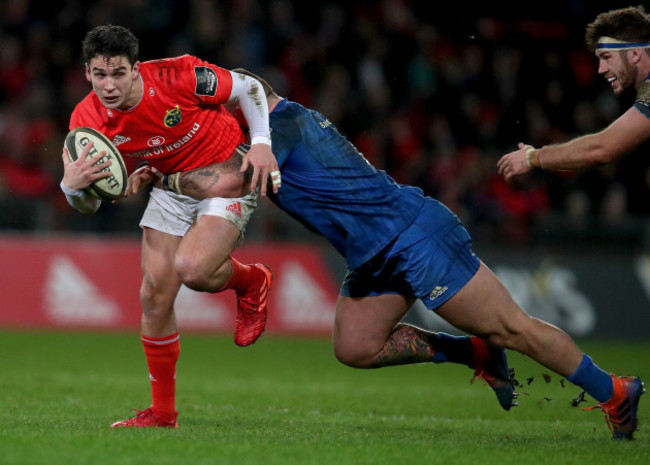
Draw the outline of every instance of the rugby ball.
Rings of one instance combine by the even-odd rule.
[[[69,132],[65,139],[65,146],[72,161],[76,161],[82,153],[87,144],[92,141],[93,145],[88,155],[90,157],[97,160],[95,164],[99,164],[109,160],[113,161],[111,165],[103,171],[111,171],[111,176],[94,181],[85,191],[91,195],[103,201],[110,201],[120,198],[124,195],[126,189],[128,177],[124,161],[119,151],[106,136],[94,129],[87,127],[78,127]],[[104,152],[103,156],[99,158],[100,152]]]

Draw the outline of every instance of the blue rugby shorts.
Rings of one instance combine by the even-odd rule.
[[[480,259],[473,253],[469,234],[460,220],[445,206],[435,199],[427,198],[415,221],[381,252],[363,265],[353,270],[349,270],[341,286],[340,295],[350,297],[363,297],[387,294],[399,294],[419,298],[428,309],[434,310],[462,289],[477,272],[480,265]]]

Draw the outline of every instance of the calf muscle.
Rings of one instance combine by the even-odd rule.
[[[381,351],[377,354],[376,361],[371,364],[370,368],[377,368],[387,366],[426,362],[430,362],[434,355],[433,341],[435,335],[410,325],[402,324],[398,324],[393,330]]]

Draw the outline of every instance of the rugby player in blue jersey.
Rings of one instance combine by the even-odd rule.
[[[497,164],[499,174],[509,181],[534,169],[555,170],[579,170],[603,165],[617,161],[650,139],[650,16],[641,5],[611,10],[600,14],[586,28],[585,40],[588,49],[594,52],[598,60],[598,71],[608,82],[616,96],[629,89],[636,90],[636,97],[632,106],[605,129],[596,133],[587,134],[562,143],[548,145],[538,148],[520,142],[519,149],[501,157]],[[642,382],[636,377],[614,378],[614,395],[608,403],[599,398],[600,406],[612,423],[615,437],[631,438],[633,429],[625,425],[636,426],[636,411],[640,395],[644,392]],[[627,400],[632,408],[625,410]]]
[[[355,368],[372,368],[426,362],[452,362],[466,365],[491,386],[504,410],[510,409],[516,396],[503,348],[513,349],[526,355],[581,387],[603,405],[615,394],[615,377],[602,370],[560,329],[528,315],[516,304],[500,281],[472,251],[470,236],[461,222],[449,209],[417,188],[398,184],[384,172],[374,168],[325,116],[277,95],[265,80],[239,68],[238,73],[253,75],[263,85],[268,101],[273,150],[282,174],[274,173],[275,183],[282,184],[276,195],[269,196],[278,206],[311,230],[327,238],[346,259],[348,270],[337,301],[333,334],[334,353],[340,362]],[[474,336],[456,336],[426,331],[400,321],[417,299],[452,325]],[[219,195],[219,173],[211,174],[208,167],[196,172],[181,173],[178,184],[183,194],[199,199]],[[617,406],[623,402],[630,406],[628,416],[609,414],[615,438],[630,438],[637,425],[636,413],[640,392],[616,397]],[[161,186],[159,174],[144,168],[130,178],[128,192],[135,193],[141,185],[154,181]]]
[[[636,89],[636,97],[633,105],[609,126],[600,132],[584,135],[563,143],[548,145],[538,148],[520,142],[519,149],[501,157],[497,164],[500,174],[509,181],[536,168],[547,170],[578,170],[603,165],[620,159],[643,143],[650,139],[650,16],[642,6],[612,10],[598,15],[594,21],[587,26],[585,38],[588,49],[594,52],[598,60],[598,72],[607,80],[615,95],[619,95],[628,89]]]

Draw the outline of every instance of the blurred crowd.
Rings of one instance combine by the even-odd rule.
[[[643,148],[616,165],[581,173],[534,173],[508,186],[496,173],[495,162],[522,141],[538,146],[601,130],[631,104],[633,95],[615,97],[597,71],[596,58],[584,48],[584,27],[601,11],[628,5],[614,1],[575,0],[509,8],[488,6],[483,2],[423,1],[409,0],[301,2],[293,0],[140,0],[58,1],[3,0],[0,9],[0,229],[62,232],[137,233],[139,216],[146,201],[145,194],[114,205],[105,203],[97,214],[86,217],[69,208],[58,186],[62,175],[61,150],[72,109],[91,89],[84,76],[80,47],[84,34],[95,25],[112,23],[127,26],[140,38],[141,61],[189,53],[226,68],[244,67],[263,76],[283,95],[325,113],[377,168],[387,170],[398,182],[416,185],[448,206],[462,218],[476,240],[525,243],[555,231],[629,231],[644,223],[650,212],[650,172]],[[249,226],[249,237],[264,239],[300,238],[304,231],[265,200]]]

